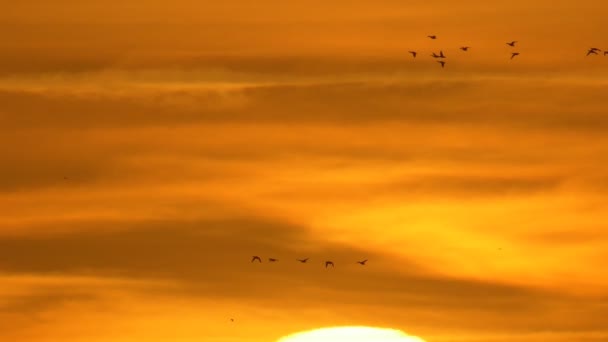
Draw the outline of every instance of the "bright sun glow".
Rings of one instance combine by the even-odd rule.
[[[398,330],[380,328],[362,327],[335,327],[333,328],[326,328],[297,333],[281,338],[276,342],[426,342],[420,338],[408,335]]]

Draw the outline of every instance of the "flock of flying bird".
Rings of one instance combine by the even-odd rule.
[[[324,261],[325,268],[328,268],[330,265],[333,269],[335,267],[334,262],[329,260],[325,260],[327,261]],[[262,263],[262,258],[259,256],[252,256],[251,263],[257,262]],[[366,260],[356,261],[356,263],[362,266],[365,266],[368,260],[369,259],[364,259]],[[298,262],[303,263],[307,263],[309,259],[310,258],[306,258],[304,259],[296,259]],[[268,258],[268,262],[273,263],[275,263],[279,261],[278,259],[274,258]],[[235,322],[235,318],[230,318],[230,320],[233,324]]]
[[[447,58],[441,50],[438,54],[434,52],[430,56],[436,59],[442,59],[437,62],[442,66],[440,67],[444,68],[446,63],[443,59]],[[590,48],[587,53],[587,57],[592,54],[597,55],[602,51],[604,56],[608,56],[608,50],[603,51],[597,48]],[[463,52],[467,52],[472,47],[466,46],[459,47]],[[518,52],[511,52],[511,60],[521,54]],[[511,47],[515,47],[517,41],[513,41],[505,43]],[[415,59],[419,53],[417,51],[408,51]],[[437,39],[437,35],[429,35],[427,37],[433,40]]]
[[[252,256],[251,263],[258,261],[256,262],[262,263],[262,259],[258,256]],[[332,261],[327,260],[326,262],[325,260],[325,268],[326,268],[330,267],[328,266],[335,267],[334,262]],[[355,263],[361,264],[359,265],[365,266],[367,261],[368,261],[366,258],[365,260],[358,261]],[[310,258],[306,258],[304,259],[296,259],[298,262],[303,263],[307,263],[309,259]],[[272,263],[277,262],[280,260],[273,258],[268,258],[268,261]]]
[[[441,49],[438,54],[434,52],[430,56],[436,59],[441,59],[437,62],[444,68],[446,63],[443,59],[447,58],[446,57]],[[608,50],[603,50],[596,48],[590,48],[587,52],[586,56],[593,55],[598,55],[603,52],[603,56],[608,56]],[[335,267],[334,262],[330,260],[324,261],[325,268],[331,267],[333,268]],[[262,258],[259,256],[252,256],[251,263],[257,262],[262,263]],[[514,48],[519,41],[512,41],[505,44],[513,48]],[[511,60],[520,55],[520,52],[511,52]],[[355,262],[363,266],[365,266],[368,260],[367,259],[358,261]],[[468,52],[471,47],[467,46],[463,46],[459,48],[464,52]],[[417,51],[408,51],[415,59],[419,53]],[[308,263],[309,257],[304,259],[295,259],[301,263]],[[268,262],[275,263],[279,261],[278,259],[274,258],[268,258]],[[438,37],[435,35],[430,35],[427,37],[434,40]],[[230,318],[231,322],[235,322],[233,318]]]

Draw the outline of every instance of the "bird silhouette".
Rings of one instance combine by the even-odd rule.
[[[417,54],[417,52],[415,51],[408,51],[411,55],[412,53],[413,58],[416,58]]]
[[[261,263],[262,261],[260,257],[258,256],[253,256],[251,261],[252,263],[257,260],[257,261]]]
[[[306,258],[304,259],[295,259],[298,261],[302,263],[306,263],[309,259],[310,258]]]
[[[446,63],[445,61],[438,61],[436,62],[440,63],[442,68],[444,68],[444,67]]]
[[[278,260],[279,259],[272,258],[268,258],[268,261],[271,262],[277,262]]]
[[[368,260],[366,258],[365,260],[359,261],[356,262],[359,264],[365,266],[365,265]]]
[[[512,53],[511,58],[512,59],[517,56],[521,54],[517,52],[513,52],[515,53]]]
[[[229,321],[234,322],[234,319],[232,318],[229,319],[231,320]]]
[[[435,35],[428,35],[427,37],[434,40],[435,39],[438,37]]]
[[[512,47],[514,47],[517,42],[518,41],[514,41],[506,43],[508,45]]]
[[[442,49],[440,52],[439,58],[446,58],[445,54],[444,56]]]
[[[466,52],[467,51],[471,48],[467,46],[462,46],[464,47],[460,47],[461,50]]]
[[[335,267],[333,262],[331,261],[325,261],[325,268],[327,268],[329,266]]]
[[[590,49],[589,49],[586,55],[587,56],[591,55],[592,54],[598,55],[599,50],[597,49],[592,48]]]

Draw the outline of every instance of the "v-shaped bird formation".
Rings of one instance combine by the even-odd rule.
[[[442,59],[437,61],[441,68],[445,68],[446,64],[446,60],[442,60],[448,58],[444,55],[443,50],[440,50],[439,53],[433,52],[430,56],[436,59]],[[586,55],[600,55],[602,52],[604,56],[608,56],[608,50],[602,50],[598,48],[589,48]],[[520,56],[520,52],[511,50],[510,55],[510,60],[512,60],[516,57]],[[518,45],[518,41],[514,41],[506,42],[505,44],[512,48],[514,48]],[[413,58],[415,58],[419,55],[418,51],[410,50],[407,52],[412,55]],[[471,48],[470,46],[462,46],[458,48],[464,52],[468,52]],[[438,40],[438,35],[427,35],[427,37],[433,40]]]

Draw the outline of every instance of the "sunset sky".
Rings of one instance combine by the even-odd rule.
[[[0,19],[0,341],[39,342],[274,342],[288,334],[324,327],[359,325],[397,329],[432,342],[608,342],[608,56],[585,56],[590,47],[608,50],[608,2],[604,0],[444,0],[414,1],[408,0],[126,1],[25,0],[3,2]],[[440,50],[447,56],[445,70],[429,55]],[[251,255],[260,255],[265,262],[251,264]],[[324,260],[333,260],[335,268],[324,269]],[[504,43],[518,40],[514,49]],[[295,259],[310,257],[305,265]],[[420,52],[414,60],[408,50]],[[369,259],[364,267],[355,261]]]

